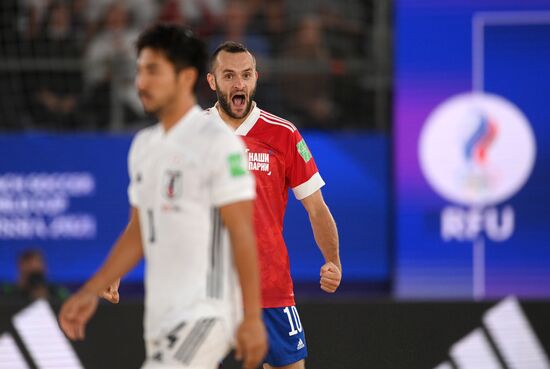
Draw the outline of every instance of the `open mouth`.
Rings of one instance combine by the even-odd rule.
[[[245,94],[240,93],[236,93],[238,94],[233,95],[232,100],[233,105],[238,108],[244,107],[246,99]]]

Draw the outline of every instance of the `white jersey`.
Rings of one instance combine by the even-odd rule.
[[[224,125],[204,115],[199,107],[195,106],[166,134],[161,124],[141,130],[134,139],[129,154],[130,183],[128,192],[131,205],[138,209],[146,264],[145,271],[145,312],[144,321],[146,342],[158,340],[183,322],[208,317],[217,317],[227,324],[228,333],[233,331],[241,313],[240,291],[227,234],[221,222],[218,208],[224,205],[255,198],[254,179],[246,169],[243,143]]]

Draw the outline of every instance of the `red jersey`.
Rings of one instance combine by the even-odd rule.
[[[255,104],[248,117],[236,130],[236,134],[242,136],[247,148],[249,170],[255,174],[257,195],[255,203],[254,216],[261,276],[262,304],[264,308],[281,307],[295,304],[288,253],[283,236],[283,222],[288,196],[288,188],[292,189],[296,198],[300,200],[312,194],[325,184],[319,173],[314,160],[304,140],[294,125],[288,121],[259,109]],[[210,109],[211,113],[221,119],[216,107]]]

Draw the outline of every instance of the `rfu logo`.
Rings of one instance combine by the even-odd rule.
[[[177,199],[181,197],[182,191],[182,175],[181,171],[177,170],[166,170],[163,181],[163,194],[165,198],[169,200],[173,200]]]
[[[480,114],[478,118],[479,120],[479,124],[467,141],[465,147],[465,156],[467,161],[478,166],[484,166],[487,162],[487,154],[491,144],[497,135],[498,131],[498,126],[494,120],[489,118],[485,114]]]
[[[489,157],[489,152],[494,143],[498,133],[498,126],[493,118],[489,118],[486,114],[480,113],[475,118],[477,124],[474,127],[473,131],[465,141],[464,154],[466,165],[463,169],[463,173],[459,176],[465,191],[478,193],[483,192],[488,192],[497,185],[499,171],[491,167]]]
[[[536,145],[533,132],[527,119],[520,109],[511,102],[497,95],[478,93],[468,93],[452,97],[441,104],[430,114],[421,132],[419,143],[419,163],[425,178],[434,191],[454,205],[445,207],[441,214],[441,236],[446,241],[455,240],[462,241],[478,239],[483,232],[490,240],[502,242],[510,238],[514,232],[515,222],[515,213],[511,205],[503,204],[521,190],[531,175],[536,155]],[[497,209],[497,205],[503,205],[501,209]]]
[[[496,205],[513,197],[525,184],[529,178],[535,162],[536,146],[533,132],[527,119],[517,106],[499,96],[479,93],[469,93],[455,96],[442,103],[431,113],[422,129],[419,141],[419,163],[426,180],[436,193],[456,204],[484,207]]]

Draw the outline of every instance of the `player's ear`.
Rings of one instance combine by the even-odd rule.
[[[207,79],[209,86],[211,89],[211,90],[215,91],[216,89],[215,77],[212,73],[208,73],[207,75]]]

